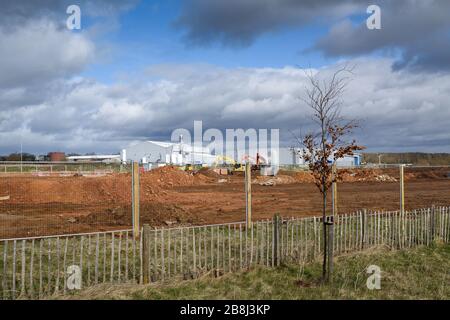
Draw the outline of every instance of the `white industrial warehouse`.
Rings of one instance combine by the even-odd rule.
[[[217,157],[211,154],[208,147],[197,147],[181,142],[176,143],[172,142],[150,141],[145,141],[130,146],[126,149],[123,149],[121,153],[122,162],[135,161],[143,163],[160,164],[172,164],[176,165],[197,164],[212,165]]]
[[[302,156],[303,150],[300,148],[289,147],[291,148],[279,148],[279,161],[280,165],[304,165],[306,164]],[[339,167],[348,167],[357,166],[361,165],[361,161],[362,155],[356,152],[353,156],[346,156],[342,158],[336,160],[336,165]]]
[[[199,147],[184,143],[180,139],[180,142],[170,142],[152,141],[150,140],[134,144],[121,151],[121,158],[122,162],[136,161],[145,164],[165,165],[169,164],[178,165],[183,165],[192,164],[210,166],[216,163],[220,163],[219,158],[223,161],[222,155],[216,154],[212,154],[210,148],[206,146]],[[274,161],[281,165],[305,165],[302,155],[302,150],[299,148],[285,148],[278,148],[278,161]],[[241,151],[236,153],[236,157],[232,160],[238,163],[242,163],[244,159],[248,159],[253,163],[258,155],[262,162],[270,165],[272,161],[267,150],[255,150],[254,152],[250,151],[246,153]],[[359,166],[361,161],[361,154],[355,154],[355,155],[342,158],[337,160],[336,164],[341,167],[346,167]]]

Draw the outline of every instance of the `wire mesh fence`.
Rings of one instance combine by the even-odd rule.
[[[245,222],[193,227],[152,229],[145,225],[136,239],[131,229],[108,232],[35,238],[0,240],[0,286],[3,299],[34,298],[43,298],[57,294],[69,294],[79,289],[102,283],[137,283],[158,282],[170,279],[190,279],[210,273],[215,276],[246,269],[259,265],[269,267],[285,263],[303,264],[320,258],[323,253],[323,225],[321,217],[295,218],[284,218],[274,217],[274,219],[254,222],[251,228],[246,228]],[[359,211],[351,214],[335,216],[333,246],[336,255],[357,251],[376,246],[387,246],[393,249],[409,248],[420,245],[429,245],[435,241],[450,242],[450,207],[434,207],[425,209],[407,211],[377,212]]]
[[[90,162],[67,162],[65,161],[57,162],[13,161],[0,161],[0,176],[17,175],[21,174],[39,176],[61,176],[77,174],[84,175],[90,174],[97,175],[105,174],[115,172],[127,172],[129,165],[120,163]]]
[[[19,163],[0,163],[0,238],[7,238],[103,231],[128,228],[132,226],[132,190],[131,165],[96,163]],[[240,216],[234,219],[212,218],[205,219],[206,214],[194,212],[199,205],[184,205],[189,201],[183,198],[183,192],[176,193],[172,190],[178,186],[184,186],[186,191],[191,191],[196,184],[207,183],[203,190],[197,187],[193,195],[200,199],[199,191],[217,192],[217,199],[224,198],[233,190],[232,183],[243,183],[235,172],[232,177],[218,175],[210,170],[201,171],[207,175],[177,170],[154,170],[142,175],[138,199],[140,206],[140,222],[155,225],[175,223],[196,224],[203,220],[207,223],[215,223],[240,220]],[[360,168],[346,169],[338,169],[338,181],[336,206],[339,211],[349,212],[362,208],[394,210],[400,207],[399,176],[399,167],[380,170]],[[257,192],[253,197],[255,204],[265,202],[264,197],[270,196],[276,199],[294,201],[292,207],[299,207],[294,202],[298,200],[296,190],[313,200],[301,205],[302,215],[320,212],[318,203],[314,199],[317,190],[311,182],[312,177],[308,171],[280,171],[280,175],[276,177],[255,176],[253,183]],[[432,203],[445,206],[448,202],[444,188],[448,188],[448,167],[426,168],[405,167],[405,209],[417,208]],[[273,187],[290,194],[287,198],[269,191],[269,186],[280,185]],[[245,205],[244,201],[237,200],[236,206]],[[266,190],[257,190],[260,185],[266,187]],[[238,193],[233,199],[240,199]],[[192,222],[192,216],[198,220]],[[273,207],[271,214],[277,209]]]
[[[73,165],[55,164],[53,170],[60,167],[64,170],[52,175],[42,175],[43,171],[10,175],[0,174],[0,238],[26,237],[112,230],[117,229],[123,229],[131,226],[131,182],[130,167],[123,166],[118,173],[111,174],[106,171],[103,165],[91,164],[96,166],[85,172],[87,164],[79,164],[76,169]],[[72,168],[66,170],[64,166]]]

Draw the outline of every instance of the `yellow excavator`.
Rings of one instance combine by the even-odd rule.
[[[238,163],[233,159],[229,157],[222,155],[218,155],[215,160],[213,164],[213,167],[215,167],[219,165],[231,165],[232,169],[233,172],[237,171],[238,172],[244,172],[245,170],[245,165]]]

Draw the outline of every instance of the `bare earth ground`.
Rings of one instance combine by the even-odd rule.
[[[101,231],[131,227],[131,178],[129,174],[120,174],[116,173],[99,177],[72,176],[68,177],[38,177],[34,176],[8,177],[0,176],[0,197],[10,196],[9,200],[0,200],[0,238]],[[172,167],[166,167],[141,174],[141,223],[148,223],[152,226],[166,226],[208,224],[238,221],[245,220],[245,205],[244,180],[243,175],[221,176],[209,170],[202,170],[196,174],[188,173]],[[269,219],[276,213],[285,216],[297,216],[319,215],[321,208],[321,198],[308,172],[281,172],[276,178],[255,176],[252,184],[253,212],[253,219]],[[377,210],[397,210],[399,206],[399,194],[398,169],[378,170],[358,170],[341,170],[339,174],[343,181],[338,184],[339,194],[338,206],[341,213],[352,212],[363,208]],[[449,168],[405,169],[405,192],[406,210],[437,205],[450,205],[450,180],[448,176]]]

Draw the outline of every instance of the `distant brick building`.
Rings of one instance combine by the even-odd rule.
[[[48,152],[48,157],[51,162],[65,161],[66,159],[65,153],[63,152],[50,152],[49,154]]]

